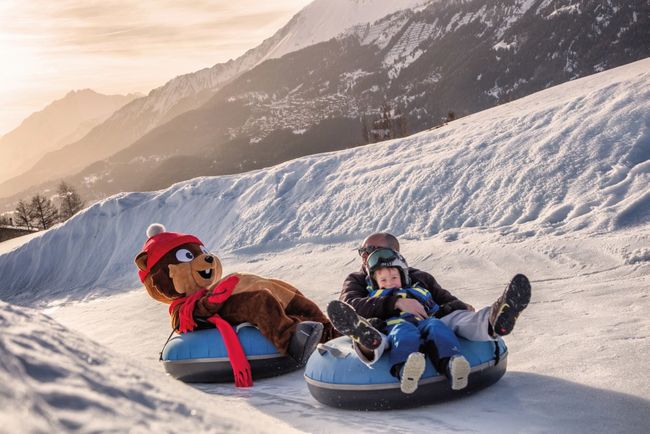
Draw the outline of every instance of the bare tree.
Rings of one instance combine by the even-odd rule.
[[[29,205],[22,200],[20,200],[17,205],[14,212],[17,226],[24,226],[31,230],[33,220],[32,213]]]
[[[57,222],[58,216],[58,212],[56,208],[49,199],[37,193],[31,200],[30,209],[30,214],[35,222],[43,229],[47,229]]]
[[[82,200],[80,196],[73,187],[63,181],[58,185],[58,192],[61,202],[59,209],[59,216],[61,221],[67,220],[83,208],[85,204]]]

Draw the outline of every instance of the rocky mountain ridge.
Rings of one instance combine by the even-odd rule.
[[[0,183],[29,169],[44,154],[58,149],[84,136],[94,127],[102,123],[114,112],[139,96],[135,94],[123,95],[106,95],[98,93],[90,89],[69,91],[65,96],[54,101],[40,111],[34,113],[28,117],[17,127],[0,138]]]
[[[129,146],[150,131],[183,113],[200,107],[220,88],[265,60],[279,57],[285,54],[334,37],[352,25],[381,18],[392,11],[424,4],[427,0],[316,0],[302,10],[272,36],[236,59],[174,78],[161,87],[154,89],[146,96],[133,101],[118,111],[79,140],[32,162],[32,169],[0,185],[0,198],[38,185],[49,180],[70,176],[96,161],[100,161]]]
[[[174,182],[200,175],[217,175],[255,169],[307,154],[328,151],[363,144],[362,118],[375,116],[386,103],[398,110],[407,119],[410,133],[440,125],[450,111],[462,116],[513,100],[560,83],[647,57],[650,53],[648,6],[625,1],[515,0],[496,2],[473,0],[449,2],[433,2],[425,7],[397,12],[371,24],[353,27],[336,38],[260,64],[223,87],[200,108],[185,113],[151,131],[131,146],[110,158],[85,169],[74,179],[99,196],[125,190],[142,190],[162,188]]]

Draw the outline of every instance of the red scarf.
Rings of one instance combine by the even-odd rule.
[[[253,387],[252,373],[250,365],[235,331],[230,324],[218,315],[216,314],[207,319],[210,323],[214,324],[219,331],[224,341],[233,372],[236,387]],[[202,289],[197,291],[189,296],[175,300],[171,305],[169,311],[172,314],[177,305],[182,304],[179,309],[179,332],[184,333],[193,331],[197,325],[193,318],[193,313],[196,302],[208,293],[207,289]],[[238,276],[231,276],[219,283],[207,300],[214,303],[223,303],[232,293],[239,280]]]

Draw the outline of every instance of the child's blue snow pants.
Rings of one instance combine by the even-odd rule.
[[[460,353],[460,347],[458,339],[452,330],[439,319],[431,317],[414,323],[405,320],[401,321],[394,325],[388,326],[387,333],[388,341],[390,345],[389,360],[392,366],[399,363],[404,363],[411,353],[419,351],[421,342],[430,341],[434,343],[438,352],[439,358],[447,358]]]

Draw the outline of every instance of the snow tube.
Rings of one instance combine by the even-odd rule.
[[[220,333],[216,328],[213,328],[177,335],[170,339],[163,349],[161,356],[165,371],[174,377],[182,381],[192,383],[217,383],[234,381],[232,370],[227,351]],[[280,354],[270,341],[260,333],[258,329],[246,324],[235,328],[243,349],[251,366],[253,379],[265,378],[275,376],[296,370],[301,367],[290,357]]]
[[[340,408],[360,410],[380,410],[413,407],[452,399],[463,396],[484,388],[498,381],[505,374],[507,362],[507,348],[501,339],[495,342],[475,342],[459,338],[462,353],[470,363],[471,369],[467,388],[459,391],[452,390],[447,378],[436,371],[429,360],[416,392],[412,394],[405,394],[401,392],[398,380],[389,373],[390,366],[387,352],[370,368],[361,362],[354,351],[350,337],[340,337],[319,346],[309,359],[305,371],[305,377],[310,392],[315,399],[324,404]]]

